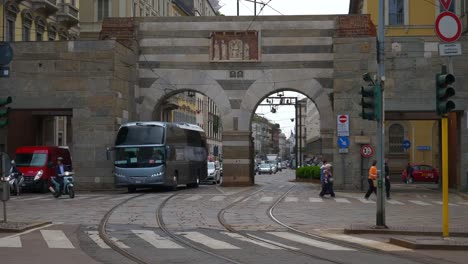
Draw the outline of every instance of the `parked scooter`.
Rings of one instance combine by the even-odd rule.
[[[13,159],[11,162],[11,168],[9,172],[9,174],[4,180],[9,182],[10,188],[10,192],[17,196],[19,196],[21,192],[21,187],[24,183],[24,179],[23,175],[16,167],[15,161]]]
[[[57,176],[51,178],[51,185],[49,188],[55,198],[56,198],[60,197],[63,193],[63,195],[69,195],[70,198],[75,198],[73,174],[75,173],[66,171],[64,174],[63,179],[64,182],[62,190],[59,190],[60,186],[59,182],[56,179]],[[43,173],[39,173],[35,176],[34,180],[36,181],[40,179]]]

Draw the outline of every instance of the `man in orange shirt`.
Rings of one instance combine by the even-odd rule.
[[[377,190],[375,185],[374,187],[374,181],[377,180],[377,169],[376,164],[377,166],[377,161],[375,160],[373,160],[372,165],[369,170],[368,177],[369,188],[365,196],[365,199],[369,199],[369,197],[372,193],[373,191],[376,195],[377,194]]]

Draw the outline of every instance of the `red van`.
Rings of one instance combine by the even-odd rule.
[[[63,157],[63,164],[71,170],[72,168],[72,163],[70,153],[67,148],[52,146],[24,146],[16,149],[15,158],[16,165],[20,172],[24,173],[24,184],[23,188],[27,189],[38,190],[42,192],[48,192],[48,184],[51,177],[56,175],[57,157]],[[42,175],[40,180],[34,183],[34,178],[39,171],[42,171]]]

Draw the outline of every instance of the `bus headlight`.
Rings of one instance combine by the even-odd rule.
[[[163,175],[163,172],[158,172],[156,173],[151,175],[151,177],[158,177]]]

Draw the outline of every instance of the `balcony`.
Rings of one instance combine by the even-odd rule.
[[[33,8],[36,12],[44,14],[47,17],[55,13],[58,9],[57,4],[57,0],[31,0],[31,1]]]
[[[79,12],[77,8],[71,4],[69,3],[60,3],[58,4],[59,10],[57,13],[57,18],[58,22],[64,25],[68,28],[72,27],[78,24],[79,22]]]

